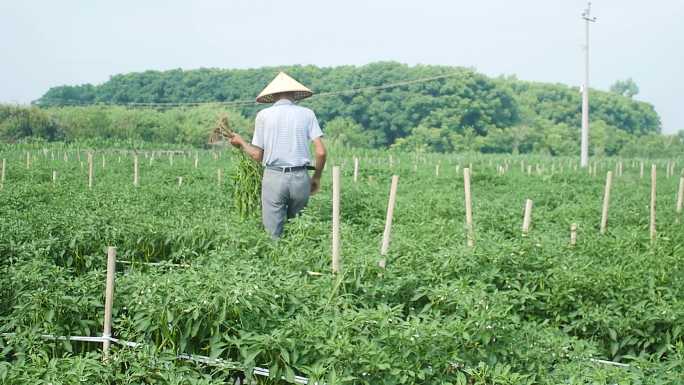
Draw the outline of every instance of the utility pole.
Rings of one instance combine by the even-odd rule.
[[[585,35],[586,39],[585,50],[585,74],[584,83],[582,89],[583,93],[582,98],[582,117],[581,140],[581,152],[580,167],[587,167],[589,158],[589,78],[589,27],[590,23],[595,22],[596,18],[591,16],[591,2],[588,2],[586,10],[582,13],[582,17],[585,21]]]

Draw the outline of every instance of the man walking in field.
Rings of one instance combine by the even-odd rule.
[[[290,218],[294,218],[307,204],[311,194],[315,194],[320,188],[320,182],[326,159],[326,152],[322,139],[323,135],[314,112],[307,108],[298,106],[293,102],[312,96],[312,91],[281,71],[276,77],[257,97],[257,103],[274,103],[271,107],[261,110],[256,116],[254,133],[251,144],[247,142],[239,135],[235,134],[230,141],[232,145],[240,149],[257,162],[261,162],[265,168],[262,183],[262,221],[267,232],[276,239],[281,236],[285,222]],[[309,177],[310,160],[309,145],[312,141],[314,145],[315,169],[313,177]]]

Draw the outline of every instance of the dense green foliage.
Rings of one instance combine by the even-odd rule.
[[[639,179],[638,161],[624,160],[625,174],[614,181],[608,235],[598,235],[603,179],[574,169],[567,158],[472,155],[394,155],[392,170],[386,152],[364,151],[361,155],[361,179],[352,183],[351,154],[334,151],[330,164],[342,164],[342,275],[330,276],[331,185],[326,171],[321,194],[313,197],[303,216],[288,224],[285,237],[274,244],[261,229],[257,218],[241,219],[231,199],[232,183],[215,184],[218,167],[232,174],[238,159],[224,152],[216,159],[208,152],[200,151],[199,168],[194,169],[194,149],[170,162],[158,153],[152,161],[141,152],[141,184],[133,187],[131,154],[108,150],[95,152],[95,184],[88,190],[86,172],[73,148],[32,148],[31,169],[26,168],[24,149],[0,148],[8,163],[7,178],[0,197],[0,332],[15,332],[16,338],[0,337],[0,384],[53,383],[221,384],[234,370],[208,368],[172,359],[181,352],[220,357],[240,368],[265,367],[290,380],[295,373],[332,384],[660,384],[679,384],[684,370],[684,249],[684,232],[673,211],[677,178],[665,178],[662,166],[658,179],[658,240],[651,244],[648,235],[649,178]],[[117,245],[119,258],[136,263],[118,265],[113,329],[116,337],[148,344],[149,349],[115,347],[109,365],[99,361],[96,344],[41,341],[36,334],[99,335],[102,326],[105,258],[104,248]],[[391,174],[401,175],[387,270],[377,268]],[[465,247],[462,174],[455,167],[472,163],[476,248]],[[534,199],[533,228],[528,237],[520,237],[521,206],[525,198]],[[519,161],[544,166],[541,175],[521,173]],[[578,246],[568,247],[568,228],[574,222],[579,224]],[[592,362],[592,357],[629,363],[628,369]],[[141,265],[142,261],[183,263],[190,267]],[[601,174],[615,167],[613,160],[598,163]],[[497,164],[509,164],[506,175],[496,175]],[[51,170],[59,171],[56,185],[51,182]],[[442,164],[439,177],[434,173],[436,163]],[[183,186],[176,185],[177,176],[184,176]]]
[[[101,107],[53,108],[35,113],[55,127],[55,133],[41,126],[31,130],[31,125],[10,107],[3,107],[0,113],[0,139],[14,140],[33,135],[52,139],[56,137],[70,140],[94,137],[138,138],[150,141],[202,144],[195,135],[197,125],[214,118],[207,112],[220,110],[220,105],[139,110],[105,106],[109,104],[215,102],[249,101],[232,106],[246,121],[248,127],[257,110],[264,107],[250,102],[281,68],[312,88],[318,95],[300,103],[315,110],[324,129],[330,124],[330,137],[350,146],[365,147],[393,146],[442,152],[463,150],[505,153],[531,152],[565,155],[578,153],[581,99],[577,89],[563,85],[520,81],[512,77],[489,78],[470,69],[444,66],[408,66],[392,62],[381,62],[358,67],[348,66],[325,68],[306,66],[236,70],[214,69],[155,71],[117,75],[102,85],[64,86],[52,88],[36,102],[39,106],[86,105],[102,103]],[[615,155],[642,147],[641,137],[657,137],[661,129],[660,120],[652,105],[613,93],[593,90],[590,104],[592,123],[597,128],[593,139],[599,144],[592,149],[597,154]],[[334,92],[442,76],[434,80],[382,89],[340,93]]]

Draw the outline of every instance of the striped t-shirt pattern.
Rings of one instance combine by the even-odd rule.
[[[264,150],[262,163],[266,166],[286,167],[307,165],[311,163],[309,149],[309,145],[312,140],[322,136],[323,134],[313,111],[307,108],[295,105],[292,101],[282,99],[270,107],[260,111],[256,116],[254,136],[251,144]]]

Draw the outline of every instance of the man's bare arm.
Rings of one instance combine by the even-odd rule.
[[[230,142],[234,147],[239,148],[247,154],[251,158],[255,161],[261,163],[263,158],[263,149],[252,145],[246,141],[238,134],[234,134],[230,140]]]
[[[325,166],[327,153],[321,136],[313,140],[314,147],[315,167],[315,171],[311,181],[311,193],[314,194],[319,191],[320,187],[320,181]]]

